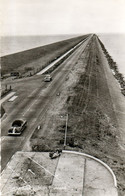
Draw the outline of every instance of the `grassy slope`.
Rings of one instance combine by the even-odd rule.
[[[44,46],[35,48],[33,49],[17,53],[1,57],[2,71],[2,75],[10,73],[13,70],[18,70],[22,72],[26,71],[25,70],[25,67],[29,66],[33,68],[40,68],[44,67],[50,62],[64,53],[72,47],[78,43],[82,40],[88,36],[86,35],[78,37],[77,37],[63,41],[62,41]]]

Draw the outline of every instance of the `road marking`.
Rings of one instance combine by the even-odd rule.
[[[26,114],[31,108],[35,103],[36,102],[38,101],[36,99],[29,107],[22,115],[23,116],[27,115]],[[38,97],[43,96],[43,92],[45,95],[46,89],[43,89],[39,94],[37,97],[40,98]],[[71,50],[75,50],[73,49],[75,48],[83,42],[86,40],[83,40],[83,41],[78,44],[78,45],[74,47],[69,51],[68,50],[67,55],[70,51],[71,53]],[[27,97],[30,97],[34,94],[36,93],[37,89],[36,89]],[[41,71],[35,75],[41,75],[43,70]],[[53,84],[51,83],[49,83],[48,88]],[[66,54],[63,55],[63,56],[64,57]],[[45,69],[46,69],[45,67],[44,71],[45,73]],[[56,61],[52,62],[55,63],[55,62]],[[52,65],[52,64],[53,63],[49,64]],[[62,57],[62,56],[61,55],[61,57]],[[58,58],[58,60],[59,60],[59,59]],[[47,68],[48,70],[48,67]]]
[[[22,116],[26,116],[25,115],[31,108],[35,103],[36,102],[38,101],[36,99],[30,106],[22,115]],[[36,93],[37,89],[36,89],[27,97],[30,98],[31,97]]]
[[[29,107],[23,114],[24,117],[25,115],[31,108],[38,100],[35,100]],[[45,89],[41,91],[37,97],[39,98],[43,93],[43,91],[44,93],[46,89]],[[34,94],[36,93],[34,92],[38,89],[34,90],[30,96],[29,97]]]
[[[30,106],[23,114],[24,117],[25,115],[31,108],[35,103],[36,102],[38,101],[36,99]]]
[[[14,96],[12,97],[7,101],[12,102],[18,97],[18,96]]]
[[[1,104],[14,95],[16,92],[12,92],[10,93],[0,100],[0,104]]]
[[[28,98],[33,96],[33,94],[35,94],[37,90],[36,88],[28,97]]]

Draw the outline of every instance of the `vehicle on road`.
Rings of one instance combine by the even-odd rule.
[[[44,79],[45,82],[49,82],[52,81],[52,77],[50,75],[46,75]]]
[[[27,125],[27,121],[25,120],[15,120],[12,124],[10,129],[8,131],[8,135],[21,135],[21,134],[26,127]]]

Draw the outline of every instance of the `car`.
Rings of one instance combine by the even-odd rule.
[[[21,134],[26,127],[27,125],[27,121],[25,120],[20,119],[22,120],[16,120],[12,123],[11,127],[8,131],[8,135],[21,135]]]
[[[44,79],[45,82],[50,82],[52,79],[53,78],[49,75],[46,75]]]

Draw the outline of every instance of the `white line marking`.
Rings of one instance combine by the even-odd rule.
[[[7,101],[12,102],[18,97],[18,96],[14,96],[12,97]]]
[[[38,73],[35,75],[40,75],[47,71],[48,69],[55,65],[55,63],[56,63],[66,56],[68,54],[73,50],[79,45],[86,41],[88,38],[86,38],[86,39],[82,41],[75,46],[63,55],[53,62],[48,65],[48,66]],[[25,115],[31,108],[35,103],[37,100],[35,100],[30,106],[23,114],[24,117]],[[43,92],[47,90],[45,89],[41,91],[38,97],[38,99],[41,95],[42,97]],[[34,93],[35,95],[35,91],[38,89],[36,89],[31,93],[32,94],[27,97],[29,97],[33,95]],[[53,84],[51,83],[47,86],[49,87]]]
[[[16,92],[12,92],[10,93],[0,100],[0,104],[1,104],[14,95]]]
[[[32,96],[34,95],[32,94],[35,94],[37,90],[36,88],[28,97],[28,98]]]
[[[38,101],[36,99],[30,106],[23,114],[24,117],[25,115],[31,108],[35,103],[36,102]]]

